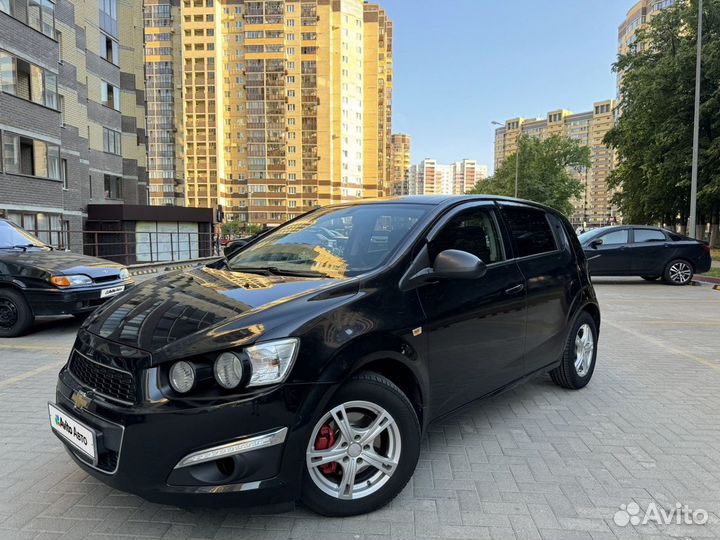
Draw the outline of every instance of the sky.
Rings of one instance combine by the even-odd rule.
[[[611,67],[617,55],[617,29],[636,0],[378,0],[394,22],[394,67],[393,132],[409,133],[412,138],[412,164],[427,157],[450,163],[464,158],[475,159],[493,169],[494,153],[494,121],[502,122],[513,117],[544,117],[548,111],[564,108],[576,112],[591,111],[593,102],[616,97],[616,79]]]

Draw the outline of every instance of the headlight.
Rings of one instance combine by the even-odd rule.
[[[276,384],[284,381],[296,357],[299,346],[299,340],[295,338],[284,339],[257,344],[246,348],[245,351],[252,366],[252,373],[248,387]]]
[[[70,275],[66,276],[54,276],[50,278],[50,282],[55,285],[62,288],[75,287],[81,286],[92,285],[93,282],[91,278],[85,275]]]
[[[128,269],[124,268],[119,272],[119,277],[121,280],[125,280],[129,278],[130,276]]]
[[[218,356],[214,364],[214,374],[217,381],[223,388],[232,389],[238,386],[242,380],[243,376],[243,371],[242,360],[236,355],[230,352],[224,352]]]
[[[192,365],[185,361],[176,362],[171,368],[169,375],[170,384],[175,391],[179,393],[186,393],[192,389],[195,381],[195,371]]]

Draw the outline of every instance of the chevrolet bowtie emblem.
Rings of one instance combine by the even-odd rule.
[[[88,395],[81,391],[77,391],[72,394],[71,399],[74,405],[78,409],[86,409],[90,403],[91,399]]]

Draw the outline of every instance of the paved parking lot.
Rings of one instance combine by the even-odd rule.
[[[547,540],[605,538],[720,537],[720,292],[705,286],[680,288],[630,280],[597,280],[603,315],[598,366],[590,386],[579,392],[564,391],[544,377],[487,402],[473,405],[463,413],[430,428],[416,473],[407,488],[390,506],[371,515],[347,519],[322,519],[301,508],[281,515],[248,515],[238,510],[202,509],[190,511],[156,505],[112,490],[76,469],[49,430],[45,403],[53,397],[56,372],[65,359],[78,325],[73,319],[42,325],[32,336],[0,343],[0,539],[86,538],[331,538],[542,538]],[[679,503],[708,513],[705,525],[623,524],[636,509],[641,519],[652,502],[668,511]]]

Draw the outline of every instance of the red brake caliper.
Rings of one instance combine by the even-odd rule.
[[[335,432],[331,429],[329,425],[323,425],[321,428],[316,439],[315,446],[315,450],[325,450],[330,448],[334,445],[336,438]],[[332,462],[319,466],[320,470],[326,475],[335,473],[337,470],[338,462]]]

